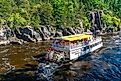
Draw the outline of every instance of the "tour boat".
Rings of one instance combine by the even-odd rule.
[[[45,63],[47,62],[43,63],[45,64],[41,63],[39,64],[37,72],[36,71],[37,76],[37,80],[39,81],[43,80],[41,81],[52,81],[54,72],[55,72],[62,66],[63,66],[64,61],[68,62],[66,61],[70,60],[69,61],[75,60],[82,56],[86,54],[94,51],[102,47],[103,45],[101,37],[94,37],[93,35],[89,34],[77,34],[75,35],[65,36],[61,37],[57,37],[52,39],[51,46],[44,58],[49,61],[53,61],[55,62]],[[42,62],[42,60],[40,61]]]
[[[50,50],[48,54],[48,58],[51,60],[53,60],[55,57],[57,61],[58,60],[59,60],[63,58],[66,59],[73,60],[77,59],[82,56],[86,54],[94,51],[102,47],[103,45],[101,37],[95,37],[91,34],[75,34],[77,35],[73,35],[60,37],[53,38],[52,41]]]

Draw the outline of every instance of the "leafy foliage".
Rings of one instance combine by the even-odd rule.
[[[108,26],[106,27],[117,26],[120,24],[121,12],[121,1],[119,0],[0,0],[0,19],[1,23],[4,21],[6,21],[8,25],[8,26],[13,27],[22,27],[28,25],[32,25],[35,27],[40,27],[40,25],[52,25],[58,27],[62,25],[66,26],[65,27],[69,26],[70,27],[79,27],[79,20],[83,21],[84,27],[86,28],[90,28],[91,24],[90,26],[89,20],[87,15],[86,15],[88,11],[95,11],[96,9],[99,10],[104,10],[104,14],[103,12],[102,17],[103,23],[104,23]],[[109,13],[110,12],[112,13]]]
[[[119,26],[120,22],[120,19],[115,16],[110,12],[106,12],[108,13],[102,13],[102,15],[103,23],[107,25],[107,27],[115,27]]]
[[[64,4],[63,0],[54,0],[52,1],[53,9],[53,15],[55,19],[56,23],[56,25],[60,25],[62,21],[61,19],[64,13]]]

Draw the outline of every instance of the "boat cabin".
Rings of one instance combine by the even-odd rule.
[[[90,52],[92,52],[101,47],[102,47],[103,43],[102,45],[102,41],[101,37],[98,37],[94,38],[93,35],[89,34],[78,34],[74,35],[60,37],[57,37],[52,39],[51,48],[51,49],[55,51],[55,50],[58,51],[64,52],[65,55],[64,56],[70,60],[77,59],[81,56]]]

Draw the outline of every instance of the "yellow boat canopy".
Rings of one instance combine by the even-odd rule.
[[[86,34],[75,34],[77,35],[73,35],[60,37],[55,38],[55,39],[62,40],[72,41],[79,40],[87,38],[88,39],[92,37],[92,35]]]

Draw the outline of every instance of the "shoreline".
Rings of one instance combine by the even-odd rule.
[[[2,40],[0,41],[0,45],[7,45],[12,44],[16,44],[20,45],[29,43],[33,42],[34,43],[47,42],[48,41],[49,42],[51,37],[52,36],[48,37],[45,41],[45,38],[43,41],[41,38],[37,38],[42,40],[37,41],[38,40],[34,41],[36,40],[32,41],[25,41],[22,39],[20,39],[16,37],[11,37],[6,40]],[[115,32],[105,33],[98,34],[98,36],[102,36],[111,35],[116,35],[120,34],[120,30],[119,32]],[[72,35],[73,35],[73,34],[72,33]],[[62,36],[63,36],[63,35],[62,34]]]

